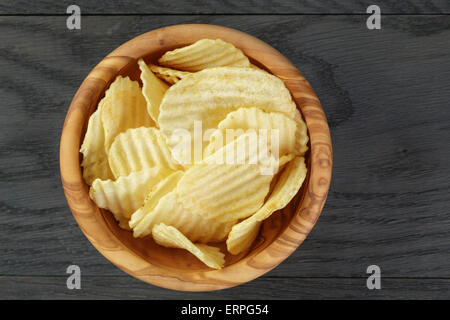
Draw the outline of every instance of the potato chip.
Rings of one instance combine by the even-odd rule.
[[[236,138],[232,140],[224,146],[219,147],[214,153],[206,156],[202,161],[202,163],[211,164],[221,164],[225,163],[230,164],[255,164],[259,165],[262,173],[268,171],[274,170],[276,172],[268,172],[272,175],[278,171],[278,168],[293,159],[294,155],[290,154],[279,157],[277,150],[274,151],[269,148],[268,141],[265,137],[265,135],[258,135],[256,131],[248,130],[245,133],[238,134]]]
[[[249,129],[254,130],[259,134],[259,129],[265,129],[268,139],[269,145],[278,148],[278,153],[280,156],[295,153],[296,140],[297,134],[297,126],[296,122],[283,114],[272,112],[269,113],[257,108],[242,108],[228,114],[225,119],[220,122],[218,126],[218,130],[213,133],[210,139],[210,143],[205,150],[206,155],[212,153],[217,146],[224,145],[227,141],[227,132],[232,129],[234,133],[245,132]],[[277,141],[271,142],[271,130],[275,130]],[[231,134],[228,138],[234,138]]]
[[[225,255],[221,252],[219,248],[202,244],[195,244],[188,239],[185,235],[173,226],[168,226],[163,223],[155,225],[152,230],[153,239],[160,245],[171,248],[178,248],[187,250],[208,266],[215,269],[220,269],[224,266],[225,260]]]
[[[180,230],[184,235],[194,242],[208,243],[211,242],[217,242],[225,240],[232,227],[237,221],[235,220],[223,222],[212,219],[208,219],[194,212],[191,212],[183,207],[179,201],[176,190],[172,191],[161,197],[155,207],[149,211],[138,214],[143,216],[133,229],[133,235],[136,237],[143,237],[151,234],[153,228],[156,224],[163,223],[173,226]],[[146,201],[148,204],[154,200],[151,195]]]
[[[178,192],[183,206],[189,210],[197,212],[206,218],[215,219],[228,219],[229,215],[236,219],[240,219],[248,217],[261,207],[268,192],[272,176],[268,175],[261,175],[257,165],[215,165],[199,164],[186,172],[185,178],[181,180],[178,186]]]
[[[167,142],[172,152],[179,141],[176,132],[182,130],[189,132],[191,137],[194,137],[194,123],[197,121],[201,122],[203,132],[217,127],[220,122],[231,112],[243,108],[255,107],[268,112],[280,112],[293,119],[297,110],[289,92],[280,79],[266,72],[250,68],[241,68],[224,67],[207,69],[193,74],[179,81],[168,89],[161,103],[158,121],[162,132],[168,138]]]
[[[253,219],[239,229],[240,223],[235,225],[236,228],[234,232],[230,234],[226,242],[228,252],[235,255],[241,253],[247,249],[251,247],[251,246],[257,237],[261,226],[262,222],[254,220]],[[249,218],[243,221],[251,220]]]
[[[294,113],[294,117],[293,118],[297,125],[296,138],[295,154],[299,156],[301,156],[305,154],[308,149],[308,145],[307,144],[309,140],[307,131],[307,127],[301,116],[301,115],[297,108]]]
[[[174,84],[180,80],[182,78],[180,78],[173,76],[164,74],[156,73],[155,74],[156,76],[167,83],[171,85]]]
[[[265,161],[261,161],[259,151],[255,148],[247,148],[241,159],[229,157],[230,150],[236,151],[238,157],[243,153],[239,148],[239,144],[248,146],[255,142],[247,138],[248,134],[243,134],[207,158],[201,163],[195,165],[188,169],[177,185],[177,192],[181,203],[183,207],[208,219],[215,219],[221,221],[225,221],[243,219],[253,214],[263,205],[265,198],[269,191],[271,181],[276,171],[272,168],[265,168]],[[271,158],[267,161],[269,165],[276,166],[290,160],[293,156],[287,156],[275,161]],[[271,169],[266,172],[261,169]]]
[[[143,84],[142,93],[146,100],[147,104],[147,109],[148,113],[156,124],[159,114],[159,109],[161,101],[165,93],[169,87],[168,85],[156,77],[152,68],[152,67],[147,66],[143,59],[139,59],[138,64],[141,71],[140,77]]]
[[[105,136],[105,145],[107,152],[115,137],[119,134],[131,128],[135,128],[143,126],[153,126],[154,124],[147,111],[147,104],[138,82],[130,80],[130,78],[118,76],[105,93],[105,101],[101,109],[100,117],[103,124]]]
[[[150,65],[150,70],[158,77],[171,84],[175,84],[176,82],[192,73],[184,71],[183,71],[155,65]]]
[[[81,145],[80,151],[83,155],[83,159],[81,165],[83,168],[83,177],[87,184],[91,185],[94,180],[98,178],[104,180],[114,178],[110,168],[104,144],[104,135],[103,126],[100,120],[100,110],[103,99],[99,105],[98,109],[92,114],[89,120],[87,129],[82,146]]]
[[[246,249],[252,242],[255,236],[255,233],[261,222],[269,217],[274,212],[286,206],[297,193],[303,183],[306,176],[306,170],[305,159],[302,157],[296,157],[288,164],[282,173],[271,195],[264,205],[254,214],[245,220],[235,225],[229,235],[227,241],[227,248],[230,253],[237,254]]]
[[[116,219],[120,222],[122,227],[129,225],[126,222],[130,217],[133,212],[143,205],[145,197],[149,192],[152,186],[172,173],[172,170],[166,168],[156,167],[138,172],[134,172],[127,176],[121,177],[114,181],[110,180],[104,180],[96,179],[93,183],[89,193],[92,200],[101,208],[107,209],[113,213]]]
[[[164,167],[176,170],[180,167],[172,158],[170,151],[167,146],[164,138],[158,129],[151,127],[132,128],[118,135],[112,144],[108,154],[109,162],[112,171],[115,177],[126,176],[133,172],[140,171],[146,168],[157,167]]]
[[[194,72],[208,68],[225,66],[244,67],[249,67],[250,65],[249,59],[244,55],[242,51],[231,44],[219,39],[214,40],[210,39],[202,39],[191,45],[166,52],[158,61],[162,65],[181,70]]]
[[[174,190],[178,182],[185,172],[181,171],[176,171],[171,174],[153,186],[149,194],[145,198],[143,206],[133,213],[129,222],[130,228],[134,228],[142,219],[145,215],[147,213],[152,211],[162,197],[171,191]]]

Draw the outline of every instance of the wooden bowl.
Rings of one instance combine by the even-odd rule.
[[[330,183],[332,167],[332,151],[330,135],[325,115],[316,94],[301,73],[279,52],[267,44],[245,33],[225,27],[210,25],[191,24],[166,27],[143,34],[125,43],[105,57],[90,73],[80,86],[69,108],[63,128],[60,146],[60,166],[62,183],[69,206],[77,222],[88,239],[105,257],[122,270],[143,281],[166,288],[188,291],[203,291],[216,290],[234,286],[247,282],[267,272],[279,264],[293,252],[303,241],[313,227],[320,214],[326,198]],[[301,190],[286,208],[275,214],[265,222],[258,237],[250,249],[237,256],[226,254],[226,266],[220,270],[211,270],[186,251],[178,249],[169,249],[156,245],[151,238],[135,239],[130,232],[120,229],[110,213],[97,207],[88,196],[88,187],[82,177],[80,146],[83,140],[89,117],[96,108],[105,91],[117,75],[126,75],[135,80],[139,80],[139,71],[136,59],[143,57],[147,62],[154,61],[165,51],[190,44],[202,38],[220,38],[237,46],[256,64],[282,79],[291,93],[307,124],[310,140],[310,150],[307,154],[308,175]],[[226,252],[224,244],[222,244],[222,252]]]

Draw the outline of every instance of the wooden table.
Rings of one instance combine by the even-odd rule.
[[[367,30],[366,2],[357,0],[335,1],[216,1],[185,3],[158,1],[131,1],[121,5],[106,1],[76,1],[82,10],[81,30],[67,30],[66,4],[49,1],[1,1],[0,5],[0,262],[0,299],[34,298],[41,299],[121,298],[154,299],[183,298],[288,299],[345,298],[393,299],[402,298],[450,298],[450,3],[444,0],[414,1],[378,1],[382,13],[381,30]],[[120,271],[98,253],[80,231],[67,206],[60,183],[58,155],[60,133],[68,106],[76,90],[91,68],[114,48],[137,35],[159,27],[178,23],[211,23],[236,28],[260,38],[279,50],[301,70],[316,91],[327,114],[334,145],[334,167],[332,184],[327,203],[317,225],[302,246],[288,259],[270,273],[245,285],[212,293],[185,293],[166,290],[143,283]],[[68,290],[66,269],[71,263],[81,267],[81,290]],[[381,290],[368,290],[366,268],[374,264],[381,268]]]

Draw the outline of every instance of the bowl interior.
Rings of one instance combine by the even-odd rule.
[[[145,260],[154,265],[175,270],[204,271],[211,270],[195,257],[186,250],[162,247],[156,244],[151,237],[139,238],[134,238],[131,231],[124,230],[120,228],[110,212],[104,209],[100,209],[101,214],[110,232],[126,247]],[[305,189],[304,186],[308,184],[309,174],[308,174],[302,187],[293,200],[283,209],[273,214],[270,218],[265,221],[257,238],[249,249],[237,255],[230,254],[226,249],[225,241],[214,245],[220,247],[222,252],[226,254],[225,259],[225,267],[236,263],[245,257],[249,257],[263,250],[275,240],[289,225],[295,212],[301,201]],[[116,75],[127,76],[131,79],[137,81],[142,85],[140,78],[140,71],[136,61],[131,61],[119,71]],[[146,63],[150,63],[157,64],[157,59],[165,52],[190,43],[184,43],[176,46],[171,45],[168,49],[160,49],[150,53],[143,57]],[[93,103],[90,113],[94,112],[98,103],[103,97],[106,90],[109,86],[109,83],[104,91],[100,94],[98,99]],[[270,72],[270,70],[255,58],[250,56],[250,59],[252,63]],[[81,137],[80,144],[82,143],[87,126],[87,120]],[[309,151],[306,156],[307,166],[309,161]]]

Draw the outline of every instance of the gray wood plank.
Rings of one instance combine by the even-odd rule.
[[[172,299],[206,299],[210,300],[221,299],[239,300],[252,299],[274,300],[283,299],[435,299],[450,299],[450,279],[382,279],[380,290],[367,290],[365,278],[278,278],[264,277],[247,284],[232,288],[213,292],[182,292],[164,289],[150,285],[130,277],[107,277],[103,276],[89,277],[82,277],[80,290],[67,290],[65,277],[43,277],[0,277],[0,298],[5,299],[144,299],[149,300]]]
[[[319,1],[311,0],[243,0],[183,1],[164,1],[160,0],[144,1],[140,0],[118,1],[109,1],[103,0],[97,1],[79,0],[75,2],[71,1],[59,1],[41,0],[37,1],[21,0],[10,1],[6,0],[0,0],[0,14],[65,14],[68,6],[76,3],[81,8],[82,14],[344,14],[365,14],[368,6],[372,4],[379,5],[383,13],[396,14],[435,14],[450,13],[450,3],[445,0],[387,0],[372,2],[357,0],[346,0],[342,1],[326,0]]]
[[[365,26],[365,16],[135,16],[83,17],[81,31],[70,31],[65,28],[65,16],[51,17],[0,17],[0,109],[0,275],[21,276],[52,276],[63,275],[68,264],[79,264],[85,275],[118,276],[123,274],[99,254],[82,235],[70,213],[60,186],[58,156],[60,132],[68,106],[78,86],[89,71],[103,56],[123,42],[141,33],[162,26],[179,23],[212,23],[236,28],[256,36],[269,43],[286,55],[307,77],[323,103],[331,127],[335,158],[333,179],[328,201],[319,222],[303,245],[285,262],[268,274],[272,277],[365,277],[366,267],[371,264],[379,264],[385,277],[450,278],[449,200],[450,114],[448,110],[450,74],[450,16],[385,16],[382,21],[382,31],[368,31]],[[124,288],[131,288],[138,284],[123,281]],[[287,286],[284,290],[293,294],[299,290]]]

